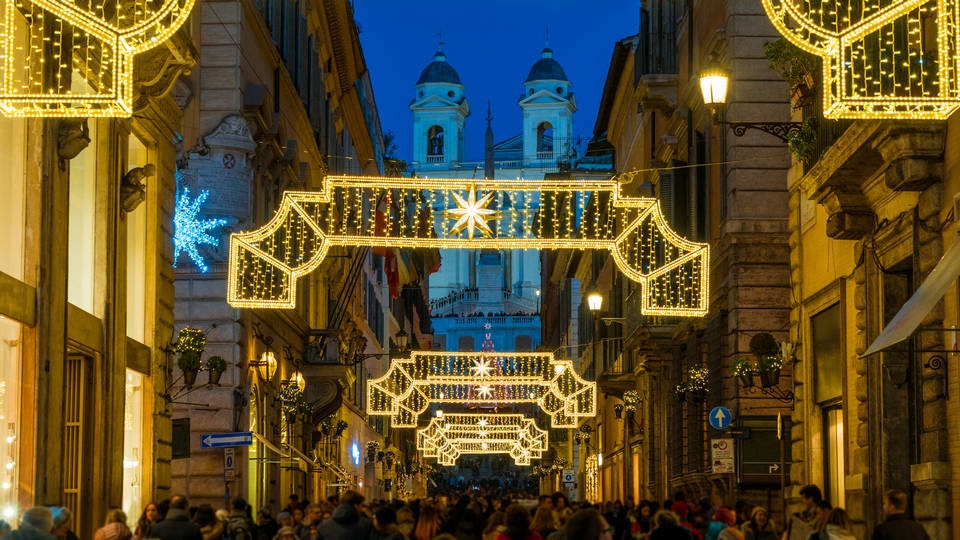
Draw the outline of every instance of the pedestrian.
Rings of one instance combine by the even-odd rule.
[[[841,508],[834,508],[828,514],[825,520],[824,525],[818,536],[818,540],[857,540],[852,531],[852,523],[847,513]]]
[[[96,530],[94,534],[94,540],[130,540],[133,535],[126,523],[127,521],[127,515],[120,509],[113,509],[108,512],[106,517],[104,526]]]
[[[745,540],[777,540],[777,536],[769,519],[769,515],[767,509],[762,506],[754,506],[750,513],[750,520],[743,523],[741,529],[744,534]]]
[[[541,538],[545,538],[558,529],[557,525],[554,510],[548,509],[544,507],[538,507],[530,524],[530,529],[535,531],[540,534]]]
[[[673,511],[664,509],[655,513],[653,519],[653,528],[647,537],[648,540],[693,540],[694,536],[690,530],[681,524],[680,517]]]
[[[883,501],[884,522],[876,526],[873,532],[872,540],[898,540],[905,539],[930,540],[929,535],[922,526],[907,516],[907,494],[901,489],[891,489],[885,493]]]
[[[406,540],[405,535],[399,530],[396,511],[390,506],[385,505],[376,509],[373,516],[373,524],[375,532],[371,537],[371,540]]]
[[[34,507],[25,511],[21,516],[19,524],[19,528],[11,532],[7,538],[10,540],[54,540],[57,538],[50,532],[53,528],[53,514],[49,508],[45,507]]]
[[[224,526],[223,533],[226,537],[232,540],[256,540],[256,527],[248,513],[248,506],[246,500],[240,497],[236,497],[231,503],[231,510],[227,518]]]
[[[416,522],[412,509],[408,506],[402,506],[396,510],[398,526],[399,529],[406,539],[411,539],[413,536],[413,532]]]
[[[713,519],[723,525],[717,537],[718,540],[744,540],[744,535],[736,526],[736,515],[734,510],[728,507],[719,507],[715,513]]]
[[[562,531],[565,538],[571,540],[613,540],[614,529],[595,508],[586,508],[572,513],[567,519],[563,527]]]
[[[787,524],[784,539],[787,540],[806,540],[810,533],[815,531],[816,521],[819,515],[819,509],[822,502],[822,493],[819,487],[813,484],[809,484],[801,488],[800,493],[802,501],[803,507],[801,511],[791,515]]]
[[[423,500],[419,506],[419,514],[415,528],[413,532],[413,537],[417,540],[432,540],[434,536],[440,533],[442,525],[439,508],[433,504]]]
[[[565,494],[559,491],[557,491],[551,496],[553,504],[553,510],[558,528],[559,527],[563,527],[567,519],[573,514],[573,510],[570,506],[569,500]]]
[[[77,535],[71,530],[72,514],[66,507],[51,507],[54,523],[52,533],[58,538],[62,540],[78,540]]]
[[[176,495],[170,499],[169,509],[166,513],[166,518],[150,527],[150,538],[157,538],[161,540],[204,540],[199,527],[190,521],[190,516],[188,511],[189,505],[187,498],[181,495]]]
[[[149,531],[153,524],[157,523],[159,520],[159,511],[157,505],[151,502],[145,506],[141,515],[136,524],[134,532],[134,538],[137,540],[142,540],[150,537]]]
[[[505,530],[504,520],[505,514],[503,511],[497,510],[490,515],[482,534],[482,540],[496,540],[500,532]]]
[[[278,529],[277,533],[275,535],[271,540],[299,540],[293,527],[286,526]]]
[[[498,535],[497,540],[542,540],[540,534],[530,529],[530,514],[526,507],[516,503],[508,506],[505,512],[504,524],[506,529]],[[552,511],[552,500],[548,507],[546,504],[540,507]]]
[[[698,528],[688,521],[688,516],[690,512],[689,507],[685,501],[681,499],[676,499],[671,505],[670,509],[679,519],[679,525],[687,529],[695,540],[702,540],[702,536]]]
[[[257,534],[258,540],[271,540],[275,537],[281,527],[273,517],[269,507],[262,507],[258,513]]]
[[[317,528],[316,535],[317,540],[351,540],[366,539],[370,537],[373,530],[373,526],[370,520],[362,514],[361,506],[365,498],[359,493],[348,489],[340,498],[340,503],[334,510],[331,518],[320,523]]]
[[[224,522],[218,519],[212,506],[208,504],[203,504],[197,507],[192,520],[200,529],[204,540],[221,540],[224,535]]]

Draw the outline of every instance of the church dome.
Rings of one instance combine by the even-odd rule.
[[[542,57],[532,67],[527,77],[525,82],[544,80],[551,80],[568,81],[564,71],[560,64],[553,58],[553,50],[545,47],[542,51]]]
[[[441,51],[437,51],[434,56],[434,61],[429,64],[421,73],[416,83],[417,85],[425,83],[443,83],[460,85],[461,83],[458,73],[450,64],[446,62],[446,55]]]

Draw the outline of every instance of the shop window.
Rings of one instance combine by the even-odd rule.
[[[0,169],[0,200],[5,201],[4,211],[0,213],[0,253],[5,254],[0,259],[0,271],[19,279],[23,279],[24,211],[25,203],[24,178],[25,148],[26,136],[25,129],[26,121],[21,119],[1,119],[0,124],[0,153],[3,165]]]
[[[844,361],[843,354],[843,338],[840,305],[839,302],[823,310],[810,318],[811,346],[814,374],[814,399],[822,408],[822,427],[824,479],[824,496],[836,506],[844,506],[845,494],[845,449],[844,442],[842,397]]]
[[[135,370],[126,369],[126,387],[124,413],[123,478],[122,508],[128,516],[135,518],[143,508],[142,491],[142,471],[144,467],[142,450],[144,441],[143,396],[143,386],[144,376]]]
[[[147,204],[140,204],[135,210],[126,214],[126,328],[127,336],[141,343],[146,344],[145,332],[147,275],[149,275],[146,266],[148,237],[147,232]],[[137,137],[129,136],[127,170],[150,163],[147,148]],[[150,178],[145,184],[149,194],[154,184]]]
[[[0,317],[0,463],[14,465],[0,470],[0,517],[12,523],[20,513],[17,507],[17,498],[19,493],[18,462],[20,429],[19,420],[20,384],[20,370],[22,345],[21,336],[21,325],[6,318]]]
[[[96,233],[97,157],[98,138],[97,121],[90,121],[89,130],[90,144],[74,158],[70,160],[69,216],[68,253],[68,301],[75,306],[97,316],[102,315],[95,311]]]

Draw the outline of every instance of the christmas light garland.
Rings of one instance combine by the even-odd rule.
[[[128,117],[132,114],[134,83],[134,55],[160,45],[179,29],[191,12],[195,0],[109,0],[94,2],[80,2],[73,0],[1,0],[3,16],[0,32],[0,113],[14,117]]]
[[[286,192],[273,219],[257,230],[231,234],[227,301],[234,307],[286,309],[295,307],[297,279],[319,266],[331,246],[385,246],[404,248],[512,249],[607,249],[623,274],[643,286],[639,309],[646,315],[690,317],[706,315],[708,304],[709,245],[687,241],[671,230],[661,213],[658,199],[625,196],[617,180],[546,180],[535,183],[519,181],[479,180],[465,187],[459,179],[351,177],[328,177],[323,190],[316,192]]]
[[[413,351],[409,359],[393,359],[387,372],[382,377],[367,380],[367,414],[378,416],[390,416],[394,427],[416,427],[419,415],[432,403],[452,403],[480,407],[492,407],[508,403],[535,403],[552,418],[552,427],[576,427],[578,418],[591,418],[596,416],[596,383],[582,379],[569,360],[555,359],[552,353],[445,352]],[[492,371],[480,370],[485,366],[493,366]]]
[[[878,119],[945,119],[960,106],[960,80],[957,73],[960,60],[960,9],[958,0],[875,0],[828,2],[817,0],[761,0],[767,15],[781,34],[799,47],[823,58],[823,115],[829,118]]]
[[[417,449],[422,451],[424,457],[437,458],[440,465],[454,465],[461,454],[509,454],[517,465],[529,465],[531,459],[539,459],[548,448],[548,432],[537,427],[535,421],[520,414],[448,414],[441,418],[434,418],[427,427],[417,431]]]

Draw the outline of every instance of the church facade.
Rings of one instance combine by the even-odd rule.
[[[472,184],[487,179],[528,181],[534,183],[569,170],[577,154],[573,142],[573,114],[577,108],[571,83],[550,48],[544,48],[525,79],[518,105],[523,116],[522,132],[495,143],[488,106],[484,161],[472,162],[465,160],[467,144],[464,134],[467,118],[471,113],[466,90],[456,70],[447,60],[444,52],[438,50],[430,64],[425,67],[415,85],[415,96],[409,106],[414,115],[412,170],[413,176],[463,179],[464,197]],[[432,349],[474,351],[493,347],[497,350],[533,351],[540,343],[539,297],[540,293],[540,254],[533,250],[463,250],[441,249],[441,267],[429,280],[429,295],[434,334]],[[531,226],[540,203],[536,195],[520,201],[502,193],[490,207],[519,216],[509,234],[522,234],[523,228]],[[444,215],[445,205],[438,199],[433,209],[434,224],[438,233],[451,225]],[[502,236],[509,232],[494,229],[493,233]]]

